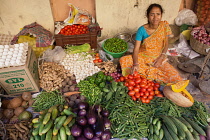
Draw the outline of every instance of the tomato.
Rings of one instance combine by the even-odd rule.
[[[99,56],[95,56],[95,59],[100,59],[100,57]]]
[[[141,92],[145,92],[146,90],[146,88],[141,88],[140,90]]]
[[[143,95],[142,98],[147,99],[147,96],[145,95]]]
[[[155,92],[153,91],[149,91],[150,95],[154,96],[155,94]]]
[[[130,79],[129,84],[130,86],[134,86],[135,84],[135,82],[131,80]]]
[[[125,81],[124,86],[128,87],[130,85],[128,84],[130,83],[126,82]]]
[[[144,96],[144,93],[142,92],[140,92],[140,96]]]
[[[154,86],[158,88],[160,87],[160,84],[159,83],[155,83]]]
[[[146,99],[142,98],[141,99],[142,103],[146,103]]]
[[[122,75],[120,78],[121,83],[122,81],[123,83],[125,79]]]
[[[146,98],[145,103],[150,103],[150,101],[151,100],[147,99]]]
[[[117,79],[116,82],[121,82],[120,79]]]
[[[149,96],[151,94],[147,91],[144,92],[145,96]]]
[[[146,90],[149,86],[146,84],[144,88],[146,88]]]
[[[159,88],[154,86],[153,89],[154,90],[159,90]]]
[[[152,100],[154,98],[151,94],[150,96],[149,94],[148,99]]]
[[[98,63],[98,60],[93,60],[94,63]]]
[[[141,79],[140,78],[136,78],[135,81],[136,85],[137,84],[141,82]]]
[[[135,88],[133,89],[137,94],[139,92],[139,88]]]
[[[133,90],[135,88],[132,86],[128,86],[128,90]]]
[[[133,76],[132,75],[128,75],[129,80],[130,79],[133,79]]]
[[[137,88],[140,88],[140,85],[139,84],[135,84],[136,89]]]
[[[155,90],[155,93],[156,95],[161,93],[160,92],[159,90]]]
[[[156,94],[155,96],[160,97],[164,97],[161,93],[160,94]]]
[[[135,97],[138,98],[140,98],[140,93],[135,93]]]
[[[146,85],[146,84],[141,82],[140,85],[140,87],[145,87]]]
[[[100,56],[99,53],[96,53],[95,56]]]
[[[154,86],[154,84],[155,83],[151,82],[151,86]]]
[[[135,95],[135,91],[132,90],[127,93],[131,96],[134,96]]]
[[[136,97],[134,96],[132,96],[132,98],[135,102],[136,101]]]
[[[98,62],[103,62],[103,60],[102,59],[98,59]]]
[[[151,86],[150,85],[147,89],[147,91],[153,91],[153,87]]]

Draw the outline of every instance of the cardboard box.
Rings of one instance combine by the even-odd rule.
[[[25,92],[39,92],[39,85],[38,66],[38,62],[34,53],[32,49],[29,46],[27,57],[26,64],[22,66],[13,67],[3,68],[0,69],[0,84],[8,94],[18,93]]]

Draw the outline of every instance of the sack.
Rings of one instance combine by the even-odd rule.
[[[198,21],[198,19],[196,15],[192,10],[188,9],[185,9],[181,10],[178,14],[178,15],[175,19],[175,23],[177,26],[181,26],[182,24],[191,25],[196,25]]]
[[[113,56],[107,53],[102,50],[99,50],[99,54],[101,59],[106,62],[107,61],[113,61],[114,60]]]

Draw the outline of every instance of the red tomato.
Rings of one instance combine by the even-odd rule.
[[[154,86],[153,85],[153,90],[159,90],[159,88]]]
[[[154,82],[151,82],[151,86],[154,86]]]
[[[132,98],[135,102],[136,101],[136,97],[134,96],[132,96]]]
[[[103,60],[102,59],[98,59],[98,62],[102,62]]]
[[[147,91],[153,91],[153,87],[151,86],[150,85],[147,89]]]
[[[161,97],[165,97],[161,94],[157,94],[154,96]]]
[[[146,88],[141,88],[140,90],[141,92],[145,92],[146,90]]]
[[[136,89],[137,88],[140,88],[140,85],[139,84],[135,84]]]
[[[143,95],[142,98],[147,99],[147,96],[145,95]]]
[[[149,91],[150,95],[154,96],[155,94],[155,92],[153,91]]]
[[[135,97],[138,98],[140,98],[140,93],[135,93]]]
[[[134,96],[135,95],[135,91],[132,90],[127,93],[131,96]]]
[[[99,56],[99,53],[96,53],[95,56]]]
[[[145,103],[150,103],[150,101],[151,100],[147,99],[146,98]]]
[[[151,94],[150,96],[149,94],[148,99],[152,100],[154,98]]]
[[[135,88],[133,89],[137,94],[139,92],[139,88]]]
[[[144,96],[144,93],[142,92],[140,92],[140,96]]]
[[[155,83],[154,86],[158,88],[160,87],[160,84],[159,83]]]
[[[142,103],[146,103],[146,99],[142,98],[141,99]]]
[[[128,90],[133,90],[135,88],[132,86],[128,86]]]
[[[129,82],[130,87],[131,86],[135,86],[135,82],[131,80]]]
[[[100,59],[100,57],[99,56],[95,56],[95,59]]]
[[[93,60],[94,63],[98,63],[98,60]]]
[[[149,96],[151,94],[147,91],[144,92],[145,96]]]
[[[128,75],[129,80],[130,79],[133,79],[133,76],[132,75]]]
[[[146,85],[146,84],[141,82],[140,85],[140,87],[145,87]]]
[[[136,78],[135,81],[136,85],[137,84],[141,82],[141,79],[140,78]]]
[[[121,83],[122,81],[123,83],[125,79],[122,75],[120,78]]]
[[[130,83],[126,82],[125,81],[124,86],[128,87],[130,85],[128,84]]]
[[[117,79],[116,82],[121,82],[120,79]]]
[[[161,93],[160,92],[159,90],[155,90],[155,93],[156,95]]]
[[[145,87],[146,89],[150,86],[146,85],[145,85],[144,89]]]

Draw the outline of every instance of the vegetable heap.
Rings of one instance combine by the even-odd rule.
[[[193,28],[192,32],[191,33],[192,36],[197,40],[204,44],[210,45],[210,37],[206,30],[204,26],[203,25],[198,27]]]
[[[76,24],[72,25],[67,25],[63,28],[60,30],[59,34],[68,35],[74,35],[85,34],[89,32],[88,29],[89,28],[85,25]]]
[[[107,51],[115,53],[119,53],[123,52],[128,48],[127,44],[124,40],[117,38],[109,38],[111,39],[107,39],[104,43],[104,47]]]

